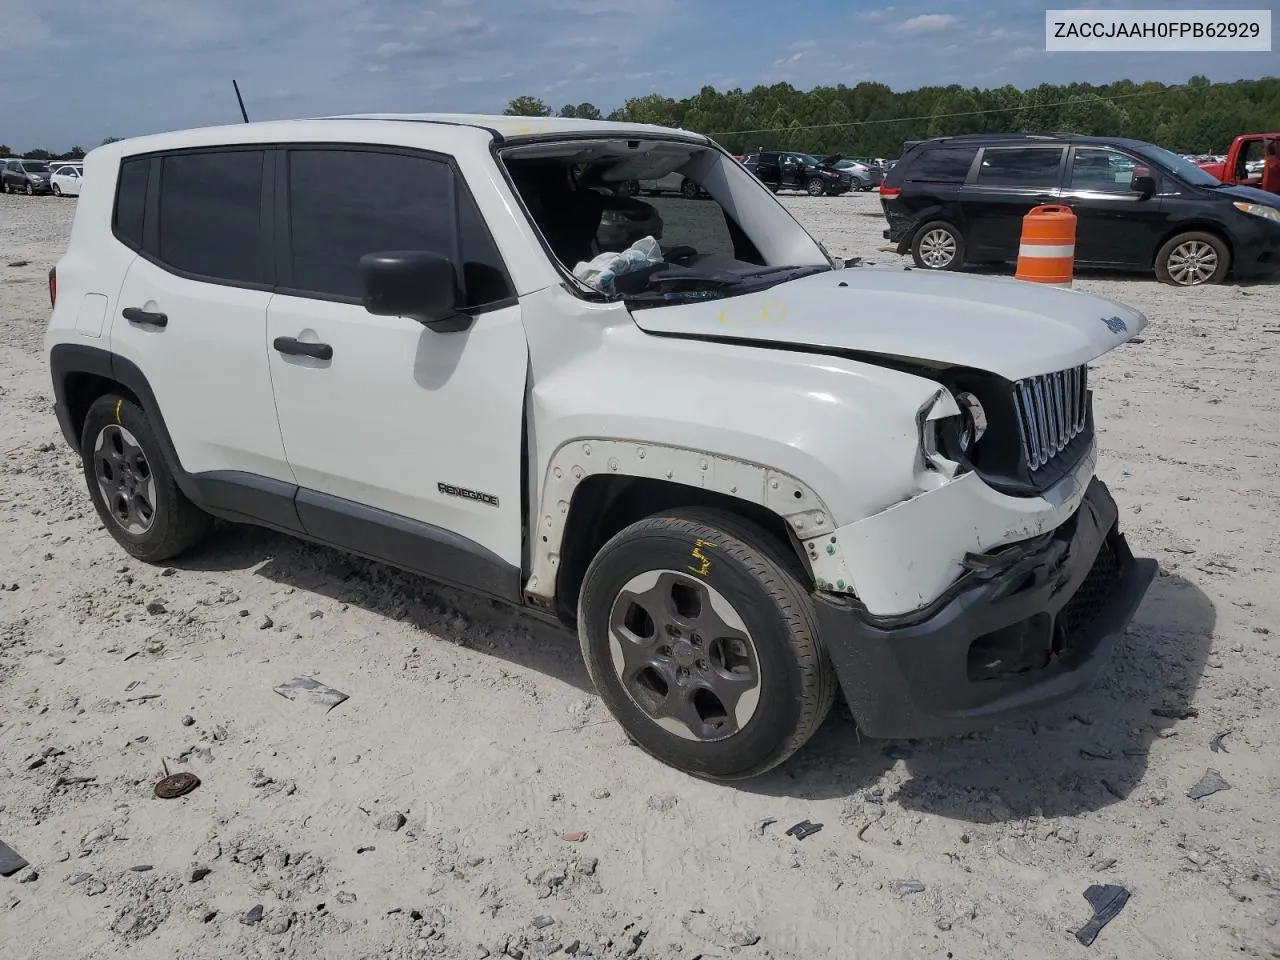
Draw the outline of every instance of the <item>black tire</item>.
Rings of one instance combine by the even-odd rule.
[[[945,221],[938,220],[926,223],[917,230],[912,240],[911,251],[913,259],[918,268],[934,270],[956,270],[963,266],[965,261],[965,248],[963,236],[956,227]],[[935,242],[943,233],[950,237],[950,256],[944,259],[945,246],[936,246]]]
[[[819,177],[810,177],[806,183],[806,191],[809,196],[814,197],[823,197],[827,192],[827,187],[825,182]]]
[[[190,502],[178,487],[147,416],[131,399],[115,394],[107,394],[97,399],[88,409],[81,435],[81,454],[85,478],[90,496],[106,529],[125,550],[137,559],[150,563],[158,563],[177,556],[195,546],[208,532],[213,519]],[[95,449],[100,435],[110,427],[123,428],[142,452],[146,469],[137,472],[149,477],[153,484],[150,524],[142,532],[131,532],[107,503],[99,483]]]
[[[684,179],[681,184],[680,191],[683,196],[687,199],[697,199],[700,195],[700,189],[697,183],[688,179]]]
[[[615,196],[625,199],[639,194],[639,183],[633,180],[619,182],[614,191]]]
[[[1231,264],[1230,250],[1222,239],[1209,232],[1193,231],[1176,235],[1162,245],[1155,258],[1155,274],[1161,282],[1178,286],[1191,286],[1222,283],[1226,278]],[[1205,251],[1207,247],[1208,252],[1192,258],[1193,252]]]
[[[713,510],[690,510],[650,517],[629,526],[610,540],[592,560],[583,582],[578,609],[580,643],[589,674],[610,711],[640,748],[664,763],[701,778],[730,781],[758,776],[783,762],[807,742],[826,717],[838,689],[834,672],[821,643],[815,612],[796,559],[788,555],[787,548],[757,526],[730,513]],[[628,690],[615,667],[610,622],[623,588],[636,578],[665,570],[683,589],[700,584],[717,592],[746,628],[756,669],[758,701],[742,727],[718,739],[701,739],[678,735],[659,725]],[[710,563],[694,555],[694,549],[710,556]],[[678,659],[668,650],[673,670]],[[738,722],[724,719],[732,728]]]
[[[34,196],[35,192],[34,188],[32,184],[28,182],[25,188],[25,192],[27,196]]]
[[[62,192],[60,186],[56,184],[52,184],[51,191],[55,197],[62,197]]]

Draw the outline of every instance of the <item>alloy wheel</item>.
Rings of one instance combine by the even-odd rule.
[[[156,505],[156,483],[146,456],[133,434],[120,424],[109,424],[100,430],[94,444],[93,465],[99,491],[111,517],[124,532],[137,536],[147,532],[154,521]]]
[[[642,572],[626,583],[618,593],[610,612],[609,639],[612,663],[626,693],[636,706],[658,726],[683,739],[706,742],[722,740],[741,732],[754,714],[760,700],[761,682],[759,660],[750,632],[730,602],[707,582],[672,570]]]
[[[942,229],[934,229],[925,234],[920,243],[920,258],[929,267],[933,269],[941,269],[947,267],[954,261],[956,254],[956,243],[955,238],[949,231]]]
[[[1175,247],[1168,257],[1167,264],[1169,276],[1179,285],[1199,285],[1209,280],[1218,269],[1219,262],[1218,255],[1211,245],[1199,240],[1189,240]]]

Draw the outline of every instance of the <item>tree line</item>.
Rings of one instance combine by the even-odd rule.
[[[0,143],[0,158],[13,157],[22,157],[26,159],[47,161],[54,160],[76,160],[84,158],[86,152],[81,146],[74,146],[68,151],[64,153],[55,153],[43,148],[35,148],[22,153],[13,152],[8,145]],[[101,141],[103,145],[118,141],[123,138],[115,137],[108,137]]]
[[[1223,153],[1237,134],[1274,130],[1280,113],[1280,77],[1212,84],[1205,76],[1193,76],[1185,85],[1123,80],[1107,84],[1043,84],[1024,91],[1010,85],[993,89],[935,86],[897,93],[882,83],[822,86],[803,92],[786,83],[723,91],[705,85],[697,95],[679,100],[655,94],[630,98],[606,116],[610,120],[651,123],[706,133],[732,152],[739,153],[760,149],[786,149],[813,153],[897,157],[905,140],[972,133],[1025,132],[1067,132],[1100,136],[1126,137],[1155,143],[1180,153]],[[521,95],[508,103],[507,115],[550,116],[553,111],[539,98]],[[563,106],[557,115],[598,119],[602,112],[591,103]]]

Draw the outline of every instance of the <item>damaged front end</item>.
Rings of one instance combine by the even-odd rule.
[[[1092,479],[1081,502],[1066,522],[1053,531],[964,558],[964,573],[932,603],[903,616],[875,616],[858,599],[820,592],[815,595],[822,632],[852,711],[864,734],[879,737],[915,737],[957,733],[1013,716],[1068,697],[1091,682],[1108,657],[1115,640],[1133,616],[1156,572],[1155,561],[1135,558],[1118,528],[1117,507],[1102,481]]]

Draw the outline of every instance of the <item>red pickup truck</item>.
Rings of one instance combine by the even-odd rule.
[[[1265,147],[1268,141],[1276,141],[1280,150],[1280,133],[1265,133],[1261,134],[1248,134],[1235,137],[1224,163],[1199,163],[1200,167],[1224,183],[1257,187],[1261,186]]]

